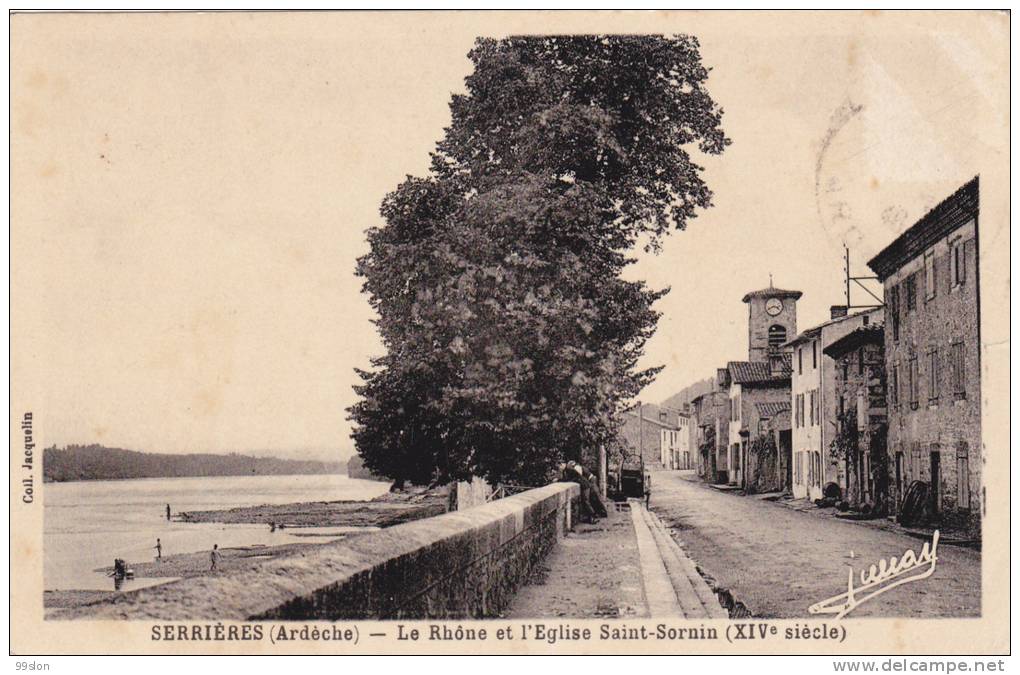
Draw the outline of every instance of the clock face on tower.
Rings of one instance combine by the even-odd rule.
[[[765,308],[769,315],[774,317],[781,313],[783,309],[783,305],[781,300],[777,298],[771,298],[766,301]]]

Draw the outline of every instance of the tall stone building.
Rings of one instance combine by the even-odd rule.
[[[790,400],[790,356],[781,348],[796,331],[796,303],[803,293],[799,291],[776,288],[770,283],[770,287],[747,293],[741,300],[748,305],[748,361],[731,361],[719,373],[719,389],[728,392],[729,421],[725,428],[727,448],[725,462],[728,482],[748,490],[772,489],[783,482],[779,473],[782,462],[766,462],[751,451],[755,439],[763,435],[762,412],[774,412],[775,405],[761,406],[757,404],[778,404]],[[764,475],[761,467],[771,467],[770,472],[777,475]]]
[[[915,481],[926,494],[928,515],[937,522],[961,527],[979,535],[983,492],[981,476],[983,461],[981,422],[979,248],[979,182],[976,177],[931,210],[868,263],[885,287],[886,312],[884,344],[888,386],[888,448],[897,512],[903,518],[904,500]]]

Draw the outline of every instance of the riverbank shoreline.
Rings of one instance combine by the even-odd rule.
[[[294,554],[306,548],[320,546],[353,536],[360,536],[385,527],[442,514],[447,511],[448,493],[446,488],[410,488],[405,490],[388,493],[367,501],[359,500],[313,501],[182,512],[174,515],[173,520],[177,522],[275,526],[279,529],[292,530],[291,536],[307,536],[316,540],[272,545],[261,544],[221,547],[216,571],[211,569],[210,550],[164,556],[161,560],[127,561],[127,567],[133,570],[135,579],[169,579],[168,583],[184,578],[222,574],[231,570]],[[46,611],[82,606],[122,593],[128,593],[136,590],[128,580],[123,590],[90,590],[80,589],[44,590],[43,603]],[[329,528],[339,528],[333,533],[310,532],[306,535],[299,531],[305,528]],[[113,570],[112,566],[95,568],[94,572],[110,575]]]
[[[168,578],[167,583],[186,578],[213,576],[255,563],[290,555],[310,547],[318,546],[351,536],[358,536],[359,533],[346,533],[326,542],[292,543],[269,546],[258,545],[221,548],[216,570],[211,569],[210,551],[202,551],[169,555],[161,559],[144,562],[129,562],[127,566],[134,571],[134,579]],[[111,596],[136,590],[128,579],[124,590],[45,590],[43,596],[45,610],[72,608],[103,600]],[[110,567],[95,568],[95,572],[110,575],[114,569]]]
[[[446,488],[428,490],[423,488],[413,489],[389,493],[368,501],[345,500],[304,502],[274,505],[270,504],[224,509],[181,512],[174,517],[176,521],[198,523],[253,524],[290,528],[315,527],[385,527],[442,514],[447,511],[448,495]]]

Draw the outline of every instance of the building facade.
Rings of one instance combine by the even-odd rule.
[[[768,434],[766,423],[773,413],[766,412],[776,407],[788,405],[790,394],[790,376],[788,363],[781,356],[769,362],[732,362],[728,363],[726,384],[729,395],[728,454],[728,482],[749,491],[761,492],[773,490],[779,478],[777,464],[771,464],[755,452],[757,439]]]
[[[616,458],[616,463],[626,468],[635,469],[647,465],[658,465],[669,466],[662,463],[662,445],[663,431],[677,431],[676,425],[662,421],[660,417],[661,410],[659,406],[652,404],[644,404],[622,413],[620,436],[621,443],[620,456]]]
[[[825,347],[825,354],[835,361],[836,441],[829,449],[843,465],[846,478],[845,498],[852,507],[884,514],[888,512],[889,502],[887,450],[887,384],[884,351],[884,333],[882,324],[877,323],[857,329]]]
[[[791,398],[792,492],[795,498],[820,499],[825,478],[824,471],[825,462],[821,437],[821,382],[822,364],[819,358],[821,351],[821,328],[815,327],[805,331],[786,345],[792,349]]]
[[[714,483],[724,483],[728,481],[725,455],[726,445],[725,441],[728,437],[728,427],[724,435],[721,425],[725,422],[728,426],[728,392],[713,391],[695,398],[692,402],[691,424],[694,431],[692,449],[699,457],[699,476],[706,481]]]
[[[686,470],[694,467],[690,444],[690,418],[686,412],[664,408],[660,408],[659,413],[660,432],[659,445],[659,459],[663,467],[674,470]]]
[[[836,367],[834,359],[825,353],[825,348],[853,331],[867,326],[881,323],[884,313],[882,308],[874,308],[848,315],[845,306],[837,305],[830,307],[830,320],[806,330],[783,346],[791,352],[792,373],[791,396],[792,444],[792,491],[795,498],[821,499],[826,485],[831,483],[839,487],[841,493],[846,493],[848,480],[844,464],[830,452],[837,431],[838,399],[836,392]]]
[[[887,311],[884,340],[889,392],[888,453],[897,513],[902,519],[905,494],[916,481],[926,491],[927,517],[936,522],[955,524],[978,535],[983,494],[981,476],[983,461],[981,424],[979,250],[978,241],[979,183],[976,177],[934,208],[868,263],[884,286]]]

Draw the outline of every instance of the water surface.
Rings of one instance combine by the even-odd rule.
[[[174,514],[190,511],[311,501],[368,500],[388,492],[388,483],[347,478],[339,475],[300,475],[292,476],[235,476],[48,483],[43,486],[44,520],[44,587],[48,590],[114,590],[113,580],[92,570],[113,564],[113,558],[122,558],[129,564],[154,560],[156,538],[161,538],[163,556],[209,550],[216,543],[222,548],[249,545],[271,545],[328,540],[342,535],[344,528],[332,527],[269,531],[267,525],[167,522],[165,508],[169,503]],[[152,584],[151,579],[125,580],[123,591]]]

